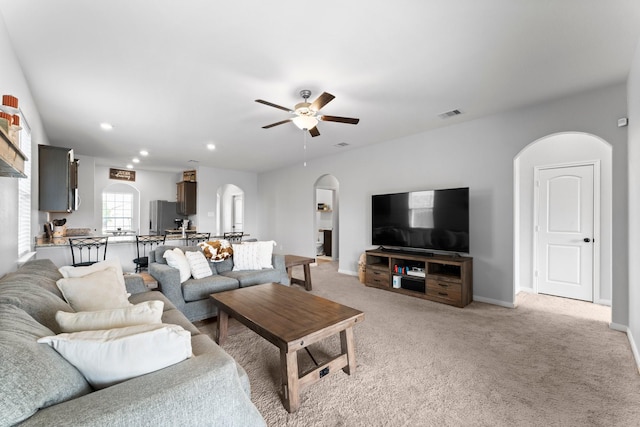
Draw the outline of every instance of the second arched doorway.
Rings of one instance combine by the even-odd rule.
[[[244,191],[238,186],[231,184],[226,184],[218,188],[217,193],[217,214],[216,235],[222,235],[226,232],[240,232],[244,231]]]
[[[318,259],[338,260],[339,256],[338,250],[339,246],[339,182],[335,176],[327,174],[319,177],[314,184],[314,239],[313,243],[315,252]]]

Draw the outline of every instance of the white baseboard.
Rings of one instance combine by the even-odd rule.
[[[595,300],[594,298],[594,303],[599,305],[610,306],[612,305],[612,303],[610,299],[602,299],[596,298]]]
[[[515,304],[499,300],[492,299],[478,296],[474,295],[473,297],[473,301],[481,302],[504,307],[509,308],[515,308]]]
[[[627,333],[628,329],[629,328],[625,325],[614,323],[612,321],[609,325],[610,329],[611,329],[622,332]]]
[[[639,375],[640,373],[640,353],[629,328],[627,326],[611,322],[609,325],[610,328],[614,330],[626,333],[636,365]]]
[[[358,272],[349,270],[339,269],[338,268],[338,273],[343,274],[349,275],[352,276],[358,276]]]

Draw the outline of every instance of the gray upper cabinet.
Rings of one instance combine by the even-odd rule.
[[[78,201],[78,188],[77,175],[78,161],[74,159],[73,151],[72,149],[42,145],[38,145],[39,159],[39,210],[53,212],[71,212],[77,209]]]

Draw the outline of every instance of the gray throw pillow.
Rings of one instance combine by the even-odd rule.
[[[41,337],[53,335],[52,331],[37,322],[23,310],[12,305],[0,304],[0,352],[2,359],[0,366],[0,425],[13,425],[30,417],[40,409],[84,395],[91,392],[91,388],[80,372],[47,344],[39,344],[35,341]]]

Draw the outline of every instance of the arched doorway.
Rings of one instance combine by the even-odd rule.
[[[233,184],[226,184],[218,188],[217,193],[217,214],[216,235],[223,235],[224,232],[239,232],[244,231],[244,191],[239,187]]]
[[[539,293],[538,284],[539,267],[542,261],[536,252],[538,248],[540,231],[539,201],[541,178],[540,171],[576,167],[582,165],[592,165],[594,172],[594,230],[593,267],[591,271],[593,282],[592,302],[611,306],[612,296],[612,147],[604,140],[594,135],[578,132],[566,132],[546,136],[528,145],[514,158],[514,296],[521,291]]]
[[[339,183],[336,177],[326,174],[318,178],[314,185],[314,239],[313,243],[315,252],[318,259],[323,259],[336,261],[340,258],[338,253],[339,243]]]

